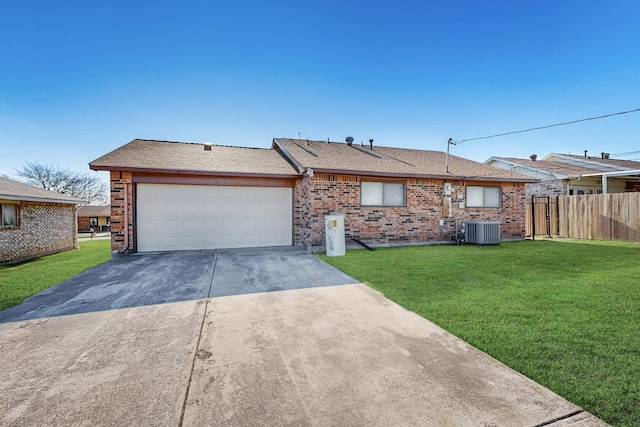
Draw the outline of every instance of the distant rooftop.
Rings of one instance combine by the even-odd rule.
[[[34,201],[54,203],[73,204],[85,203],[80,199],[63,194],[47,190],[41,188],[26,184],[6,178],[0,176],[0,199],[4,199],[20,201]]]

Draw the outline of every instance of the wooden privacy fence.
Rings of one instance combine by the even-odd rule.
[[[526,236],[532,238],[536,236],[556,236],[583,239],[606,240],[619,240],[640,242],[640,192],[592,195],[584,195],[545,197],[534,197],[528,200],[525,206],[526,217],[525,230]]]

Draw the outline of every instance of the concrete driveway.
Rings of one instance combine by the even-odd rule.
[[[219,252],[201,251],[139,255],[116,259],[76,277],[19,306],[0,313],[0,425],[49,426],[143,425],[164,426],[227,425],[410,425],[433,426],[601,426],[605,424],[579,408],[473,348],[424,319],[396,305],[374,291],[302,251],[290,248]]]

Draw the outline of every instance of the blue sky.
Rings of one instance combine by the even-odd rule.
[[[447,139],[460,140],[640,108],[640,1],[561,0],[443,1],[229,1],[107,0],[101,1],[4,1],[0,17],[0,173],[10,176],[28,160],[89,172],[88,162],[136,138],[199,142],[269,148],[273,136],[341,140],[350,135],[358,142],[373,138],[378,145],[445,151]],[[452,147],[450,153],[482,162],[492,155],[518,157],[556,152],[581,154],[586,148],[590,154],[640,151],[640,112],[564,127],[466,143]],[[622,158],[640,159],[640,153]]]

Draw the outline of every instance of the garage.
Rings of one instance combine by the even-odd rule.
[[[283,187],[265,187],[157,184],[139,183],[136,187],[136,242],[138,252],[278,246],[288,246],[293,244],[293,232],[292,189]]]

